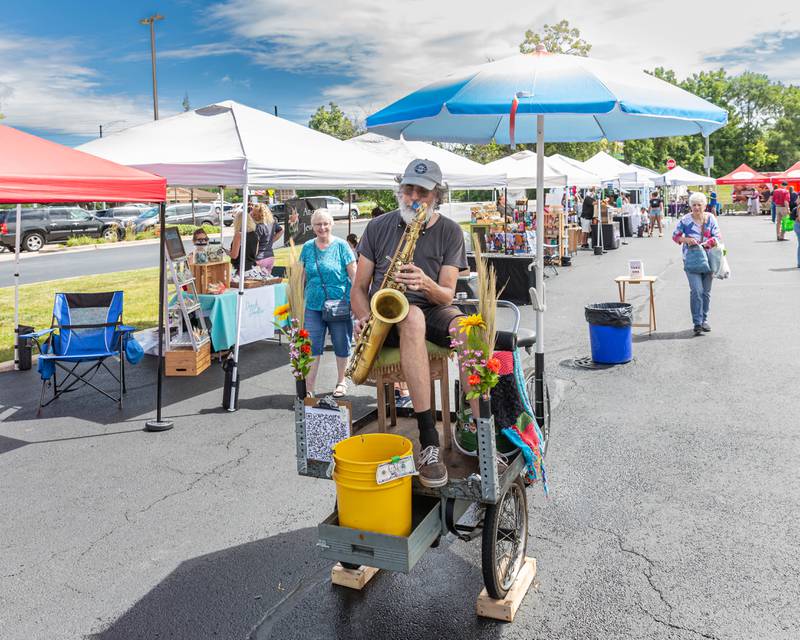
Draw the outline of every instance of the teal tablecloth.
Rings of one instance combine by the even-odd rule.
[[[243,322],[242,344],[261,338],[274,337],[274,308],[287,303],[287,285],[283,283],[273,285],[245,290],[245,300]],[[198,296],[204,314],[211,324],[210,332],[213,351],[217,352],[231,348],[235,344],[236,334],[236,313],[238,290],[229,290],[219,295],[204,294]],[[268,287],[274,292],[274,303],[269,309],[260,304],[248,304],[248,298],[255,296],[262,297]],[[257,335],[259,327],[263,328],[263,335]]]

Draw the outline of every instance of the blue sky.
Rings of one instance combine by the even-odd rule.
[[[534,4],[511,0],[494,0],[490,3],[459,0],[407,0],[403,3],[380,4],[372,0],[223,0],[208,2],[153,0],[143,2],[30,0],[5,3],[0,32],[0,112],[6,116],[4,122],[71,146],[96,137],[100,123],[110,132],[152,119],[149,30],[137,21],[157,11],[166,17],[157,24],[159,106],[161,118],[179,112],[185,92],[194,108],[229,98],[270,112],[276,104],[280,115],[305,124],[317,106],[333,99],[356,117],[364,116],[411,90],[466,65],[513,54],[527,29],[567,18],[593,45],[593,56],[649,68],[660,65],[675,69],[680,76],[725,65],[730,71],[759,70],[785,82],[800,83],[800,31],[788,0],[773,0],[769,12],[745,17],[730,11],[730,0],[673,0],[661,10],[638,0],[612,0],[602,3],[574,0]]]

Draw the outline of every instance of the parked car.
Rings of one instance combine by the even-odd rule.
[[[158,207],[151,205],[144,206],[136,204],[132,204],[95,211],[96,217],[103,219],[114,219],[120,221],[132,221],[144,213],[153,210],[158,211]]]
[[[27,208],[22,210],[21,248],[26,251],[37,252],[47,243],[64,243],[71,238],[81,236],[102,237],[110,241],[121,239],[122,230],[116,221],[102,219],[79,207],[54,207]],[[16,228],[16,213],[14,209],[0,211],[0,244],[14,251]]]
[[[345,202],[338,198],[333,196],[317,196],[306,199],[316,204],[319,201],[325,201],[321,206],[326,207],[334,219],[347,219],[349,217],[354,220],[358,218],[360,214],[358,207],[354,204],[350,206]],[[314,207],[319,209],[319,206]]]
[[[285,225],[287,221],[288,214],[286,210],[286,205],[283,203],[276,203],[269,206],[275,220],[281,225]]]
[[[192,216],[192,204],[177,204],[166,206],[165,219],[167,224],[194,224],[198,226],[209,225],[215,226],[219,225],[219,215],[215,212],[215,208],[219,208],[219,203],[194,203],[194,217]],[[134,228],[137,233],[150,230],[159,224],[157,207],[154,212],[144,212],[134,221]]]

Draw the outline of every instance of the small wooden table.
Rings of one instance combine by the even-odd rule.
[[[632,278],[629,276],[619,276],[614,279],[618,286],[619,296],[620,302],[625,302],[626,290],[626,285],[631,284],[641,284],[645,283],[649,285],[649,314],[648,323],[635,323],[631,325],[634,327],[647,327],[650,334],[656,329],[656,316],[654,296],[654,284],[658,278],[657,276],[643,276],[640,278]]]

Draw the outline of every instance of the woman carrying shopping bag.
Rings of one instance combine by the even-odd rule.
[[[333,397],[343,397],[347,391],[345,372],[350,352],[353,328],[350,307],[350,290],[355,274],[356,262],[352,251],[345,241],[332,235],[333,219],[327,209],[317,209],[311,217],[311,224],[316,237],[304,243],[300,256],[306,273],[304,327],[310,334],[313,361],[307,379],[307,391],[313,395],[320,359],[323,354],[326,332],[330,333],[336,358],[338,377]]]
[[[712,330],[708,322],[711,288],[714,276],[713,270],[709,262],[707,251],[717,245],[720,240],[719,227],[715,216],[705,211],[707,200],[703,193],[695,192],[689,198],[690,212],[682,217],[678,223],[672,237],[673,241],[681,245],[685,272],[690,286],[690,307],[693,323],[693,329],[695,336]]]

